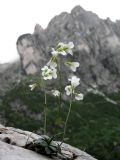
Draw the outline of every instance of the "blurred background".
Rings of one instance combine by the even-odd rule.
[[[79,89],[84,95],[84,100],[79,102],[74,102],[73,104],[68,126],[66,138],[66,142],[83,150],[100,160],[120,160],[120,12],[119,8],[120,4],[119,0],[113,1],[78,0],[54,1],[56,0],[49,1],[45,0],[41,2],[38,0],[17,0],[10,0],[0,1],[0,75],[0,124],[11,126],[35,132],[39,134],[43,134],[43,127],[44,115],[43,111],[44,105],[44,98],[42,90],[40,88],[30,92],[29,84],[40,81],[39,80],[41,69],[51,56],[51,48],[56,46],[60,42],[69,43],[71,40],[75,45],[73,57],[67,57],[71,60],[80,62],[80,67],[75,74],[81,79],[81,83]],[[48,94],[48,120],[47,129],[49,136],[60,132],[63,130],[65,118],[68,110],[69,100],[63,95],[62,105],[59,118],[57,114],[57,109],[58,99]],[[54,80],[48,84],[50,88],[60,87]],[[69,74],[69,71],[63,67],[63,76]],[[64,78],[62,82],[63,87],[67,84]]]

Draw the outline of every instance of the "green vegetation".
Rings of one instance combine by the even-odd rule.
[[[120,160],[120,101],[119,103],[120,97],[120,93],[115,93],[108,96],[118,101],[119,105],[115,105],[108,102],[102,97],[97,95],[90,94],[86,95],[83,102],[74,102],[72,106],[72,110],[68,124],[66,138],[66,142],[88,152],[90,154],[100,160]],[[33,91],[31,92],[28,86],[28,82],[22,82],[11,90],[4,96],[0,105],[0,112],[7,120],[6,126],[12,126],[27,130],[36,131],[40,130],[42,134],[43,128],[43,122],[44,114],[43,116],[44,98],[44,94],[38,90]],[[63,131],[63,127],[65,118],[68,111],[69,102],[63,102],[60,115],[61,119],[59,118],[57,106],[58,104],[57,98],[55,98],[49,95],[48,98],[48,112],[47,110],[48,115],[47,132],[51,135],[56,134]],[[16,105],[15,101],[20,102]]]

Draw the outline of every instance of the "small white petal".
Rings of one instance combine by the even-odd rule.
[[[57,77],[57,71],[58,70],[54,69],[52,71],[52,76],[55,80]]]
[[[59,42],[58,45],[58,46],[63,47],[64,45],[64,43],[63,42]]]
[[[73,62],[76,67],[79,67],[80,66],[79,62]]]
[[[77,62],[67,62],[66,64],[74,73],[76,70],[78,66],[79,68],[79,63]]]
[[[48,66],[44,66],[41,70],[43,71],[48,69]]]
[[[60,54],[66,56],[68,54],[64,51],[61,51]]]
[[[74,48],[74,46],[73,42],[69,42],[68,44],[69,48],[72,48],[70,49]]]
[[[73,72],[76,72],[77,67],[79,67],[79,63],[77,62],[72,62],[72,63],[71,67],[70,67]]]
[[[57,67],[57,63],[51,60],[47,63],[47,67],[48,66],[52,69],[56,68]]]
[[[72,86],[70,85],[69,85],[65,87],[66,95],[68,95],[68,96],[72,94],[73,92]]]
[[[61,96],[60,95],[60,92],[57,90],[52,90],[52,94],[57,97]]]
[[[52,50],[51,54],[54,56],[58,56],[59,52],[54,49],[53,47]]]
[[[45,80],[49,79],[47,77],[43,77],[44,81]]]
[[[80,84],[79,80],[80,82],[80,78],[76,77],[77,76],[73,76],[67,80],[71,81],[71,85],[74,87],[76,87]]]
[[[73,53],[71,49],[70,48],[67,52],[73,56]]]

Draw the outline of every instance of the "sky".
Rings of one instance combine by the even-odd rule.
[[[0,0],[0,63],[4,63],[11,62],[19,58],[19,56],[16,49],[16,42],[19,36],[26,33],[33,33],[34,29],[36,23],[40,24],[43,28],[46,28],[49,22],[54,16],[59,14],[64,11],[70,12],[73,7],[77,5],[79,5],[85,9],[85,10],[94,12],[95,13],[101,18],[106,19],[104,18],[110,17],[110,19],[114,21],[120,19],[120,0]]]

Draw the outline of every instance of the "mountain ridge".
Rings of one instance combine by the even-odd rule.
[[[33,34],[30,33],[20,36],[17,41],[17,49],[20,56],[22,74],[26,75],[39,73],[41,67],[45,64],[47,59],[50,57],[51,47],[55,47],[59,41],[66,42],[73,41],[75,45],[73,60],[80,62],[80,69],[78,69],[77,74],[81,79],[81,90],[85,92],[91,85],[96,85],[98,89],[104,92],[120,92],[120,83],[119,85],[120,77],[120,63],[119,65],[120,57],[120,21],[113,22],[108,18],[104,20],[100,18],[94,13],[90,11],[85,11],[81,6],[77,6],[72,9],[70,13],[64,12],[56,16],[49,22],[48,27],[44,30],[38,23],[35,27]]]

